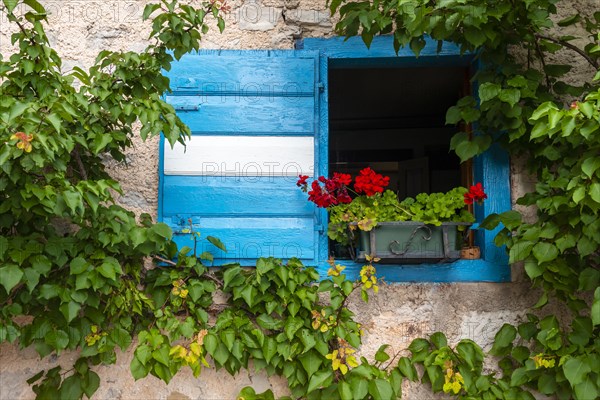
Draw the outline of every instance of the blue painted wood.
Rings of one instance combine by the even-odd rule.
[[[320,146],[314,150],[318,159],[315,164],[316,176],[329,176],[329,154],[329,109],[328,104],[329,92],[328,81],[329,61],[327,56],[321,52],[319,59],[319,74],[322,90],[318,98],[319,104],[318,116],[319,116],[318,127],[318,131],[315,142]],[[324,209],[317,209],[316,218],[319,235],[318,238],[318,254],[321,264],[329,258],[329,242],[327,234],[328,218],[328,212]]]
[[[189,215],[233,215],[241,216],[245,215],[264,216],[290,215],[312,217],[315,212],[314,205],[307,201],[307,195],[299,190],[295,184],[297,178],[289,177],[238,177],[204,176],[178,176],[166,175],[164,179],[164,201],[163,218],[184,214]],[[206,204],[212,205],[207,208]]]
[[[289,135],[314,135],[314,121],[312,117],[315,105],[313,97],[245,97],[225,94],[221,96],[167,96],[167,101],[176,108],[197,106],[198,110],[186,111],[179,111],[178,115],[183,122],[188,125],[194,134],[249,134],[262,135],[266,134]]]
[[[164,177],[165,179],[164,170],[164,148],[165,138],[161,132],[159,140],[159,152],[158,173],[159,181],[158,185],[157,214],[157,220],[162,223],[163,219],[163,214],[164,202],[163,197],[165,193],[163,186],[164,186]]]
[[[198,135],[218,134],[222,135],[315,136],[318,130],[318,73],[316,52],[275,51],[202,51],[198,54],[185,56],[167,73],[175,90],[166,100],[175,106],[180,117]],[[204,238],[208,235],[220,238],[230,250],[225,254],[204,239],[199,242],[197,253],[207,250],[216,255],[215,265],[236,261],[248,266],[255,265],[257,257],[300,258],[310,266],[318,263],[318,237],[315,208],[295,185],[297,178],[282,177],[196,176],[164,175],[163,161],[165,155],[161,152],[161,181],[159,197],[163,199],[158,215],[176,232],[175,239],[179,246],[194,246],[193,237],[181,230],[188,228],[188,218]]]
[[[297,257],[309,264],[314,263],[315,255],[315,241],[314,220],[312,216],[305,218],[296,218],[292,217],[282,218],[254,218],[242,217],[238,218],[218,217],[196,217],[192,218],[194,230],[201,233],[201,237],[198,241],[197,254],[209,250],[216,258],[216,265],[231,262],[239,262],[243,265],[255,265],[256,259],[260,257],[274,257],[288,259],[292,257]],[[183,225],[166,221],[174,231],[174,239],[178,244],[180,248],[185,245],[194,248],[193,234],[183,233],[182,229],[189,227],[188,221],[182,221]],[[220,238],[227,248],[226,254],[215,247],[205,239],[208,235]]]
[[[176,82],[182,86],[172,97],[190,95],[189,90],[197,90],[194,94],[217,99],[229,96],[240,98],[245,95],[270,99],[292,97],[310,98],[308,82],[313,81],[313,93],[318,100],[312,104],[313,115],[305,118],[313,122],[315,141],[315,169],[319,175],[327,175],[328,114],[327,103],[328,96],[327,75],[330,68],[345,67],[449,66],[468,65],[473,61],[474,55],[461,55],[458,47],[444,43],[443,51],[438,55],[436,42],[430,40],[417,60],[409,49],[401,49],[398,56],[394,53],[391,37],[377,37],[370,49],[366,49],[360,38],[352,38],[346,42],[341,38],[321,39],[305,39],[304,48],[321,52],[317,68],[313,58],[310,71],[294,71],[288,68],[272,68],[272,64],[281,62],[276,57],[287,59],[314,57],[314,52],[295,51],[203,51],[178,72],[169,74],[175,78],[195,69],[200,72],[207,59],[229,57],[225,67],[208,67],[210,78],[203,78],[203,73]],[[236,200],[228,199],[232,206],[216,204],[220,196],[215,196],[191,218],[204,235],[215,235],[229,242],[231,253],[216,260],[216,265],[237,260],[245,265],[252,265],[258,256],[272,256],[284,258],[300,256],[307,265],[316,265],[322,276],[326,276],[328,249],[326,234],[328,214],[321,209],[309,218],[304,208],[300,213],[293,211],[294,205],[279,206],[279,210],[288,210],[277,218],[230,218],[240,206],[244,211],[241,215],[260,216],[260,206],[243,205],[243,195]],[[451,264],[419,265],[378,265],[378,273],[389,282],[464,282],[478,281],[505,282],[510,280],[510,272],[504,251],[493,246],[493,232],[479,232],[478,239],[485,258],[481,260],[461,260]],[[508,156],[495,147],[475,161],[475,180],[483,183],[492,200],[476,213],[478,221],[491,213],[510,209],[510,197]],[[174,201],[182,202],[182,209],[197,212],[192,204],[204,196],[201,188],[189,203],[181,200],[187,193],[184,184],[171,181],[180,193],[172,196],[167,207],[173,215],[166,220],[176,229],[181,229],[179,222],[185,223],[186,214],[178,214]],[[282,82],[300,82],[298,92],[287,92],[270,90]],[[227,184],[222,186],[214,185],[206,192],[230,194],[234,186]],[[356,278],[362,264],[344,263],[350,276]],[[232,72],[236,66],[235,59],[244,60],[239,63],[246,72],[237,76]],[[179,235],[175,238],[180,245],[192,243],[188,235]],[[208,218],[210,207],[217,207],[219,218]],[[256,86],[257,76],[275,83]],[[254,84],[254,91],[242,89],[248,84]],[[190,177],[161,177],[167,179],[190,179]],[[208,249],[220,255],[212,245],[205,245]],[[262,66],[257,74],[253,63]],[[259,204],[260,199],[252,198],[252,204]],[[320,93],[318,86],[320,76],[322,87]]]
[[[482,182],[484,188],[489,198],[481,206],[475,205],[475,212],[476,220],[480,222],[489,215],[495,213],[501,213],[511,209],[510,170],[508,153],[497,144],[493,144],[490,149],[475,159],[474,168],[474,177],[476,182]],[[476,230],[476,238],[482,250],[482,257],[487,261],[503,265],[510,272],[508,265],[508,257],[504,247],[497,247],[494,243],[494,238],[501,228],[501,226],[492,231],[481,229]]]
[[[173,90],[190,89],[196,89],[206,93],[215,92],[234,92],[242,96],[247,95],[256,96],[257,93],[268,97],[275,93],[313,93],[314,83],[314,58],[308,53],[301,54],[290,50],[286,57],[280,52],[262,52],[256,53],[248,52],[241,56],[238,52],[210,52],[184,56],[179,62],[173,63],[171,70],[163,74],[170,79]],[[272,61],[285,59],[285,62]]]
[[[510,271],[504,265],[480,259],[478,260],[459,260],[453,263],[439,264],[401,265],[379,264],[375,264],[378,278],[390,282],[500,282],[510,282]],[[358,279],[360,270],[365,264],[342,260],[338,260],[339,264],[346,266],[344,272],[349,279]],[[316,269],[319,271],[321,278],[326,278],[329,265],[323,264]]]
[[[341,37],[325,38],[306,38],[303,42],[303,48],[307,50],[318,50],[329,59],[331,66],[336,67],[342,66],[351,67],[364,67],[433,66],[451,66],[468,65],[472,62],[474,55],[469,53],[463,54],[459,46],[448,42],[443,43],[441,51],[437,52],[438,42],[429,38],[426,39],[426,44],[417,59],[410,48],[406,47],[399,50],[398,54],[395,53],[393,45],[393,37],[389,35],[375,37],[368,49],[360,37],[353,37],[346,39]]]
[[[474,54],[463,54],[458,46],[450,43],[444,43],[441,53],[437,53],[437,41],[429,40],[417,59],[409,48],[402,48],[397,55],[393,47],[393,38],[389,36],[381,36],[375,38],[369,49],[365,46],[360,37],[354,37],[347,40],[343,38],[304,38],[303,48],[309,50],[317,50],[321,52],[321,78],[324,83],[324,91],[321,97],[321,130],[320,139],[322,147],[319,153],[321,164],[318,170],[320,174],[327,175],[327,152],[323,150],[328,141],[327,96],[327,76],[330,68],[347,67],[364,67],[453,66],[470,66],[475,59]],[[461,260],[454,263],[439,265],[387,265],[378,267],[378,271],[387,281],[442,282],[475,281],[506,282],[510,280],[510,269],[504,249],[494,246],[493,239],[496,232],[478,230],[476,234],[477,242],[482,251],[483,260]],[[476,217],[479,222],[492,213],[510,210],[510,187],[508,155],[496,145],[474,161],[474,178],[483,184],[490,198],[482,207],[476,207]],[[318,268],[321,274],[325,275],[329,266],[321,256]],[[327,226],[327,218],[320,214],[320,220],[326,232]],[[354,272],[359,271],[357,263]]]

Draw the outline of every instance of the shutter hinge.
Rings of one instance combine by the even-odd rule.
[[[198,111],[200,107],[200,105],[178,105],[173,108],[177,111]]]
[[[317,87],[320,93],[324,92],[324,84],[322,82],[318,82],[317,85]]]
[[[314,226],[314,230],[318,232],[323,232],[324,230],[324,226],[320,224],[318,224]]]

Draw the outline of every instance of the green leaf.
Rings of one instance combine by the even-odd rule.
[[[128,331],[124,329],[119,327],[112,330],[109,335],[110,339],[117,345],[119,346],[122,351],[126,351],[130,345],[132,341],[131,336]]]
[[[208,353],[212,355],[214,354],[218,345],[218,339],[216,335],[212,333],[209,333],[205,336],[203,344]]]
[[[579,275],[579,285],[578,290],[593,290],[600,285],[600,271],[594,268],[588,267],[583,270]]]
[[[349,383],[345,381],[340,381],[338,385],[338,390],[340,397],[340,399],[344,400],[348,399],[352,399],[354,398],[352,389]]]
[[[456,348],[458,353],[465,361],[471,370],[478,368],[481,364],[483,360],[483,353],[480,347],[476,343],[472,341],[467,339],[462,339],[459,343]]]
[[[542,266],[536,261],[525,261],[524,266],[525,270],[530,279],[534,279],[542,275],[546,270],[543,266]]]
[[[588,118],[592,118],[594,111],[594,104],[593,106],[591,102],[578,102],[578,107],[582,114],[583,114]]]
[[[519,101],[521,96],[521,92],[517,89],[504,89],[500,92],[499,99],[502,101],[507,103],[511,106],[515,106],[518,102]]]
[[[317,343],[311,331],[307,329],[301,329],[300,332],[300,339],[303,345],[304,345],[304,349],[303,352],[305,352],[314,347]]]
[[[94,139],[93,144],[91,147],[91,151],[95,154],[101,153],[101,152],[105,150],[106,146],[113,141],[113,137],[111,135],[107,134],[97,134]]]
[[[530,121],[535,121],[546,115],[551,111],[549,110],[558,110],[558,108],[554,103],[550,102],[545,102],[540,105],[532,114],[530,118]]]
[[[98,388],[100,383],[100,379],[98,374],[93,371],[88,371],[86,376],[85,383],[82,388],[84,392],[88,398],[92,398],[93,394],[97,391]]]
[[[78,314],[82,306],[78,303],[73,301],[70,301],[70,302],[62,304],[59,308],[61,312],[64,316],[67,321],[67,323],[70,323]]]
[[[288,318],[285,324],[284,331],[288,339],[291,341],[298,330],[303,326],[304,322],[302,319],[298,318]]]
[[[160,3],[155,3],[153,4],[147,4],[144,9],[143,14],[143,20],[147,20],[152,13],[160,8]]]
[[[385,350],[391,345],[383,344],[385,345],[380,346],[375,355],[375,360],[379,362],[384,362],[391,358],[390,357]]]
[[[573,193],[572,197],[574,202],[577,204],[583,200],[585,196],[586,190],[585,192],[585,187],[581,187],[578,187]]]
[[[169,226],[164,223],[158,223],[152,226],[152,231],[153,231],[160,236],[166,239],[170,240],[172,236],[172,232]]]
[[[535,139],[548,134],[548,127],[545,121],[542,120],[537,122],[531,132],[530,139]]]
[[[576,317],[573,321],[571,325],[572,331],[569,336],[569,340],[576,345],[585,346],[589,343],[588,342],[592,336],[593,327],[591,319],[587,317]]]
[[[136,381],[145,377],[148,375],[150,368],[145,366],[135,357],[131,360],[130,369],[132,375]]]
[[[50,114],[45,118],[49,121],[56,131],[56,132],[60,133],[61,124],[61,120],[59,116],[57,114],[53,113],[51,114]]]
[[[479,86],[478,92],[481,103],[482,102],[488,101],[496,97],[500,94],[501,90],[500,85],[494,83],[486,82]]]
[[[578,400],[597,399],[600,394],[598,390],[598,386],[590,376],[587,376],[581,383],[577,384],[574,388],[576,397]]]
[[[421,50],[425,47],[426,43],[426,41],[421,37],[413,37],[410,42],[410,47],[413,52],[417,58],[419,57]]]
[[[299,356],[298,358],[308,376],[311,376],[316,373],[319,369],[323,361],[323,357],[319,355],[316,351],[312,350],[308,352]]]
[[[599,168],[600,168],[600,157],[589,157],[591,158],[586,158],[583,162],[581,168],[584,173],[590,178],[592,178],[595,171]]]
[[[152,357],[152,350],[148,345],[144,344],[142,344],[137,347],[135,351],[135,357],[145,366]]]
[[[581,15],[577,13],[577,14],[572,15],[559,21],[558,21],[557,25],[563,27],[569,26],[574,24],[580,21],[581,19]]]
[[[430,340],[433,345],[438,349],[440,349],[447,346],[448,344],[446,337],[442,332],[435,332],[430,336]]]
[[[529,256],[534,246],[534,242],[528,241],[523,240],[516,243],[510,248],[509,253],[509,263],[513,263],[524,260]]]
[[[403,376],[407,377],[409,380],[414,382],[418,379],[418,375],[416,369],[408,357],[401,357],[398,363],[398,367]]]
[[[559,77],[567,73],[572,69],[572,65],[554,64],[547,64],[544,68],[545,72],[550,76]]]
[[[152,352],[152,358],[162,364],[168,367],[170,362],[169,357],[169,348],[166,346],[162,346]]]
[[[591,313],[592,321],[593,325],[596,326],[600,325],[600,287],[595,289],[590,315]]]
[[[369,382],[369,392],[373,397],[374,400],[390,400],[394,399],[394,393],[392,388],[389,382],[385,380],[381,379],[376,379]]]
[[[61,330],[54,330],[56,331],[51,331],[46,334],[44,339],[47,344],[53,348],[59,350],[65,349],[69,342],[69,338],[67,333]]]
[[[24,113],[25,110],[29,107],[29,103],[22,103],[17,101],[11,106],[9,114],[9,121],[13,120]]]
[[[275,355],[277,351],[277,345],[276,341],[272,338],[270,337],[266,337],[262,348],[263,350],[263,354],[266,362],[269,363],[271,360]]]
[[[515,369],[512,373],[510,382],[510,386],[514,387],[523,385],[529,381],[528,372],[528,370],[524,367],[523,367]]]
[[[585,357],[583,356],[570,358],[567,362],[565,362],[562,366],[565,376],[569,382],[573,387],[578,384],[584,381],[587,375],[591,370],[590,366],[586,360],[581,358]]]
[[[109,261],[104,261],[97,269],[97,271],[104,277],[114,281],[116,278],[117,269],[114,263]]]
[[[353,399],[363,399],[367,398],[368,391],[369,389],[368,384],[369,380],[354,378],[350,381],[350,385],[353,393]]]
[[[456,106],[452,106],[447,110],[446,115],[446,123],[447,125],[451,125],[456,124],[461,121],[462,117],[461,116],[461,110],[460,108]],[[462,132],[465,134],[467,133]]]
[[[23,276],[23,272],[18,266],[14,265],[7,265],[9,266],[0,267],[0,283],[5,289],[8,294],[20,281]]]
[[[333,379],[333,373],[332,369],[327,371],[322,371],[318,372],[311,376],[309,382],[306,394],[308,394],[322,387],[326,387],[330,385]]]
[[[69,400],[76,400],[80,399],[83,395],[83,391],[81,385],[81,378],[78,374],[74,374],[65,379],[62,383],[60,389],[60,399]]]
[[[227,251],[225,246],[220,239],[217,238],[212,236],[207,236],[207,240],[215,246],[225,252]]]
[[[478,28],[468,26],[464,31],[464,35],[467,41],[473,45],[477,47],[481,46],[482,44],[486,42],[486,37],[483,31]]]
[[[516,339],[517,330],[514,326],[505,323],[497,333],[496,333],[493,346],[489,353],[499,356],[505,354],[506,354],[506,349],[512,348],[512,342]]]
[[[479,146],[472,141],[465,141],[458,144],[455,150],[456,154],[460,157],[461,163],[466,161],[476,156],[479,152]]]
[[[3,3],[6,7],[8,12],[12,12],[16,7],[18,3],[18,0],[2,0]]]
[[[597,203],[600,203],[600,183],[594,183],[590,185],[589,194],[590,194],[590,198]]]
[[[533,247],[532,254],[537,258],[539,262],[546,262],[554,260],[559,254],[558,250],[554,244],[545,242],[539,242]]]
[[[259,326],[265,329],[272,330],[276,329],[280,329],[284,324],[285,323],[281,320],[275,319],[275,318],[269,315],[265,314],[261,314],[256,320]]]
[[[70,266],[70,274],[73,275],[77,275],[82,273],[86,271],[89,265],[85,259],[81,257],[76,257],[71,261]]]

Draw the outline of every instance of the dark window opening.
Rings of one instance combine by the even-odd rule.
[[[462,97],[469,93],[469,69],[458,67],[414,68],[357,68],[329,69],[329,171],[349,173],[355,177],[362,168],[369,166],[377,172],[390,177],[390,189],[398,193],[399,198],[412,197],[419,193],[445,192],[457,186],[470,184],[471,171],[469,162],[461,165],[458,157],[449,150],[450,139],[458,131],[457,127],[445,125],[445,112]]]

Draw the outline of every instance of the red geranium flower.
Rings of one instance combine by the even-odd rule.
[[[487,198],[487,194],[485,193],[481,183],[480,182],[470,187],[469,192],[465,193],[464,200],[465,204],[472,204],[476,202],[480,204]]]
[[[299,188],[300,187],[303,192],[306,192],[307,190],[307,184],[308,186],[307,180],[309,176],[305,175],[299,175],[299,178],[296,184]]]
[[[369,167],[368,167],[360,171],[360,175],[356,177],[355,182],[354,188],[356,192],[360,194],[363,193],[368,196],[372,196],[376,193],[382,193],[385,187],[389,186],[389,177],[385,177],[379,174],[374,171]]]
[[[352,180],[352,178],[350,174],[339,173],[335,172],[334,175],[333,179],[343,185],[347,186],[351,184]]]

